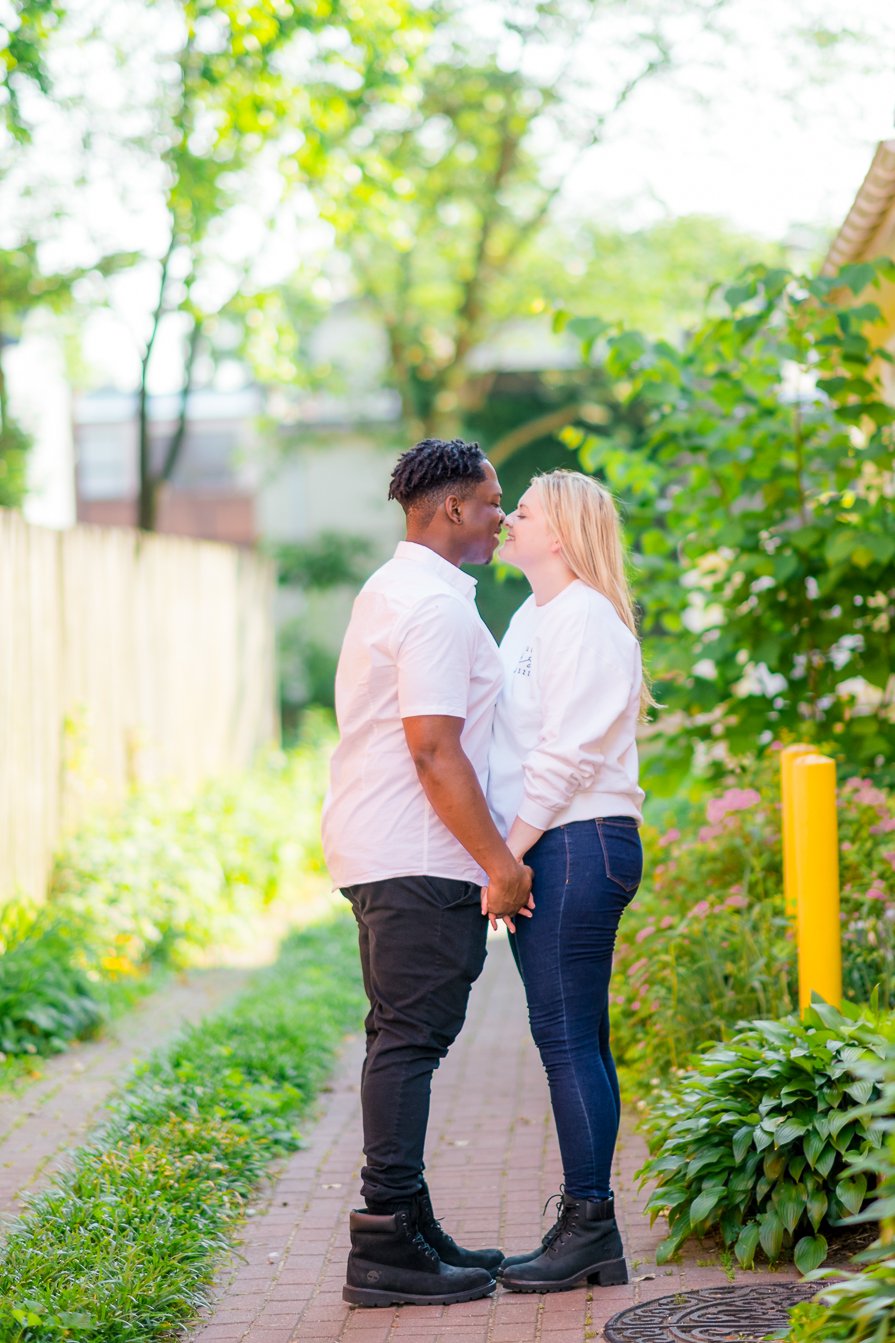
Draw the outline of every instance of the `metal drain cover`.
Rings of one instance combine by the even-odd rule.
[[[607,1343],[760,1343],[770,1333],[788,1326],[788,1310],[803,1300],[811,1299],[820,1289],[816,1286],[788,1283],[706,1288],[669,1295],[625,1310],[612,1317],[604,1327],[604,1337]]]

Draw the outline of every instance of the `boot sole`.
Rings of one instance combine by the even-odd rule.
[[[557,1281],[515,1281],[501,1274],[499,1280],[501,1286],[510,1291],[522,1293],[545,1293],[568,1290],[581,1286],[587,1285],[604,1287],[627,1284],[628,1280],[627,1268],[625,1258],[607,1261],[588,1269],[583,1270],[571,1278]]]
[[[493,1278],[486,1285],[460,1292],[455,1292],[432,1295],[428,1294],[414,1294],[345,1286],[342,1291],[342,1299],[349,1304],[368,1307],[381,1307],[399,1304],[426,1305],[442,1305],[458,1303],[477,1299],[490,1295],[496,1290],[497,1282]]]

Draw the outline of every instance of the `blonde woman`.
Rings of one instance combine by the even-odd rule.
[[[503,1260],[500,1282],[512,1291],[561,1291],[585,1282],[606,1286],[628,1281],[623,1249],[616,1222],[610,1178],[620,1110],[619,1089],[609,1041],[608,991],[617,926],[642,877],[642,850],[638,831],[644,794],[638,783],[637,724],[649,695],[643,686],[640,651],[616,511],[610,493],[595,480],[576,472],[558,471],[536,477],[506,522],[507,536],[500,557],[523,572],[533,591],[513,618],[500,648],[505,682],[497,707],[489,764],[489,802],[511,852],[532,867],[534,912],[517,921],[511,943],[525,988],[532,1032],[546,1071],[564,1171],[558,1219],[535,1252]]]

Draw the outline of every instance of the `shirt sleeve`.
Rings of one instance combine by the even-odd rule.
[[[402,718],[429,715],[443,715],[466,720],[473,667],[473,630],[457,599],[447,595],[436,594],[415,606],[400,623],[395,635],[394,651],[397,668],[397,687],[399,711]]]
[[[588,620],[574,639],[554,640],[544,637],[539,653],[539,682],[541,690],[542,728],[536,745],[523,761],[523,797],[518,812],[520,819],[538,829],[548,829],[577,792],[589,789],[603,760],[602,742],[627,705],[633,688],[633,666],[627,666],[609,638]]]

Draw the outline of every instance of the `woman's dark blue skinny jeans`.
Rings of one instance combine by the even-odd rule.
[[[510,941],[525,988],[532,1033],[546,1071],[563,1166],[566,1193],[578,1199],[603,1199],[611,1193],[611,1167],[620,1116],[619,1086],[610,1047],[609,986],[615,940],[620,917],[634,896],[642,876],[642,848],[636,822],[627,816],[568,823],[547,831],[523,859],[533,868],[533,893],[536,907],[531,919],[519,918]]]

